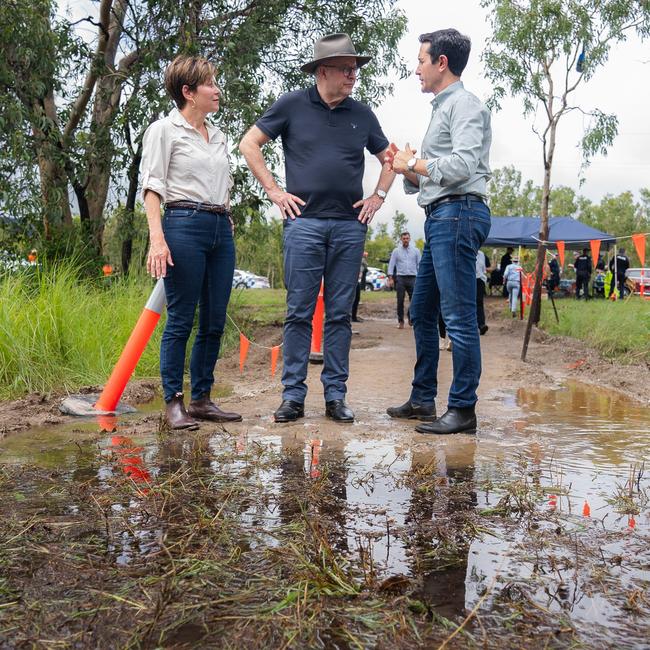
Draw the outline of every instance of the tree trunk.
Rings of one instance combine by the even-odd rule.
[[[54,229],[72,225],[72,216],[68,196],[68,184],[67,175],[61,159],[61,152],[56,143],[58,139],[58,119],[52,89],[41,100],[36,102],[32,107],[32,128],[34,136],[40,175],[40,182],[43,205],[43,226],[46,239],[51,237]],[[50,124],[47,132],[42,130],[39,124]]]
[[[545,151],[544,176],[542,192],[541,219],[539,236],[540,242],[538,246],[535,271],[535,280],[531,307],[529,313],[521,356],[521,360],[525,362],[533,325],[538,324],[541,316],[541,296],[544,265],[546,261],[546,253],[547,247],[545,243],[549,236],[549,209],[552,165],[556,135],[556,122],[552,121],[550,126],[548,152]]]
[[[128,175],[129,181],[129,185],[123,218],[124,228],[124,237],[122,241],[121,252],[121,265],[123,274],[128,275],[131,261],[133,244],[134,224],[134,215],[138,184],[138,176],[142,153],[141,144],[136,151],[130,165]]]

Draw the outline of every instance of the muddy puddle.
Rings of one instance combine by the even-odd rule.
[[[387,597],[405,594],[437,620],[460,622],[473,611],[469,640],[477,623],[484,629],[515,629],[518,622],[536,615],[553,648],[562,646],[563,633],[590,647],[649,647],[650,601],[650,482],[645,462],[650,456],[650,412],[623,398],[578,383],[560,387],[521,389],[515,393],[494,394],[484,402],[487,416],[478,436],[429,437],[411,434],[411,426],[380,415],[361,417],[356,425],[335,430],[308,421],[280,428],[267,421],[187,434],[160,435],[156,415],[121,420],[113,433],[99,433],[96,421],[47,430],[34,430],[0,440],[0,462],[12,479],[0,482],[1,499],[28,522],[38,515],[52,526],[80,527],[100,545],[110,564],[139,570],[169,545],[168,532],[172,515],[156,516],[141,504],[156,490],[158,497],[190,473],[201,489],[218,493],[222,502],[205,509],[205,522],[227,516],[238,525],[237,549],[247,557],[282,552],[309,533],[322,539],[352,593],[361,585]],[[101,503],[102,521],[84,503],[84,490]]]

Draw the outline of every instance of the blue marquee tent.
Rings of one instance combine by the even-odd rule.
[[[540,227],[540,217],[491,217],[491,228],[484,246],[515,247],[537,247]],[[550,217],[549,222],[549,241],[553,243],[559,241],[564,241],[566,249],[577,249],[588,248],[590,240],[601,240],[601,247],[608,249],[615,241],[615,237],[591,227],[571,217]]]

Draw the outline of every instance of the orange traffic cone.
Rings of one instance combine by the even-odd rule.
[[[127,384],[130,379],[145,348],[161,316],[162,311],[166,303],[163,280],[159,279],[146,304],[122,352],[104,389],[94,407],[97,411],[114,412]]]
[[[324,310],[324,284],[321,280],[321,285],[317,300],[312,322],[312,331],[311,350],[309,358],[309,362],[313,364],[323,364],[322,344],[323,338]]]
[[[590,517],[591,515],[590,507],[589,503],[585,500],[582,513],[584,517]]]

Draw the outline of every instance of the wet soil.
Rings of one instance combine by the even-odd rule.
[[[521,324],[495,318],[502,304],[490,302],[490,329],[483,341],[484,373],[480,391],[478,434],[435,438],[415,433],[413,423],[390,420],[384,408],[407,399],[414,357],[412,331],[395,329],[391,297],[360,312],[369,319],[355,326],[348,400],[358,416],[353,425],[337,425],[324,418],[318,366],[311,366],[305,419],[289,425],[274,425],[270,415],[279,402],[279,377],[270,378],[268,351],[252,347],[243,375],[235,357],[219,363],[221,405],[244,413],[244,422],[230,426],[203,425],[198,432],[169,434],[160,428],[158,397],[133,416],[96,421],[68,419],[5,436],[0,448],[0,647],[208,647],[526,647],[646,648],[650,612],[650,485],[645,464],[650,452],[650,415],[642,403],[625,398],[626,387],[601,378],[608,365],[572,342],[535,338],[527,365],[519,362]],[[450,382],[451,353],[441,352],[441,396]],[[271,329],[260,333],[258,344],[277,345],[280,333]],[[626,378],[647,381],[643,368],[626,369]]]

